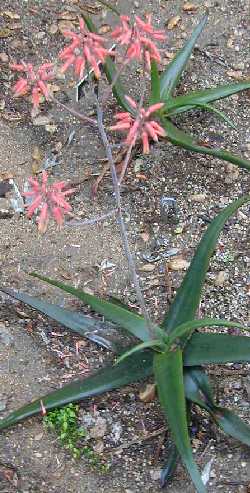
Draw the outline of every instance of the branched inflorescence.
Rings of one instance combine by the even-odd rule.
[[[138,15],[133,20],[126,16],[121,16],[119,24],[111,34],[111,39],[116,41],[116,48],[115,52],[108,50],[108,40],[101,35],[89,31],[84,20],[79,18],[79,32],[67,31],[63,33],[65,37],[70,39],[70,43],[59,53],[58,59],[63,62],[59,72],[64,73],[73,66],[76,77],[82,78],[86,70],[93,69],[96,78],[100,78],[101,74],[99,64],[105,63],[107,56],[114,56],[119,46],[126,46],[126,51],[122,68],[134,59],[143,63],[145,69],[150,69],[151,60],[160,61],[162,56],[155,42],[165,40],[165,35],[163,31],[154,29],[152,25],[151,16],[147,14],[145,23]],[[30,190],[23,195],[33,201],[27,208],[27,214],[30,219],[35,212],[39,212],[37,221],[39,232],[46,232],[49,219],[52,216],[59,226],[63,225],[65,215],[71,211],[71,207],[66,200],[65,197],[71,194],[73,190],[64,190],[66,186],[65,182],[60,182],[49,185],[47,172],[43,172],[41,184],[37,179],[29,178]],[[131,97],[126,96],[131,108],[131,113],[127,112],[115,114],[116,124],[110,127],[110,130],[127,130],[127,135],[124,141],[125,146],[128,147],[128,154],[139,138],[142,142],[144,154],[149,153],[149,140],[158,141],[159,137],[165,136],[165,130],[150,116],[163,107],[163,103],[159,102],[144,109],[142,102],[138,105]],[[38,66],[23,61],[19,63],[10,64],[11,69],[23,74],[15,84],[12,89],[15,97],[24,96],[30,94],[33,105],[33,115],[39,111],[39,106],[44,97],[47,101],[55,101],[60,104],[52,94],[49,82],[55,78],[58,71],[56,63],[48,62]],[[123,166],[125,172],[127,164]],[[91,120],[86,117],[86,121]]]

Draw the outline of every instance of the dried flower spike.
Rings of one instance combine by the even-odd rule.
[[[126,145],[130,145],[134,146],[137,139],[141,138],[143,146],[143,153],[148,155],[149,151],[149,142],[151,139],[158,142],[158,137],[164,137],[165,133],[164,129],[154,120],[150,119],[152,113],[156,112],[164,106],[164,103],[157,103],[151,106],[146,110],[143,108],[139,108],[134,100],[130,96],[125,96],[131,106],[137,113],[137,117],[133,117],[129,112],[123,112],[115,114],[115,119],[118,120],[116,124],[110,127],[110,130],[127,130],[128,132],[125,142]]]
[[[37,220],[39,233],[40,232],[45,234],[50,216],[54,218],[60,228],[64,222],[64,216],[70,212],[72,208],[65,198],[67,196],[73,193],[75,189],[68,189],[64,191],[63,190],[67,185],[64,181],[56,182],[51,185],[48,185],[48,175],[46,171],[43,171],[41,185],[38,180],[31,177],[28,179],[30,185],[31,191],[23,192],[23,196],[28,197],[32,200],[31,204],[27,206],[27,215],[30,219],[38,208],[40,212]]]
[[[52,70],[53,66],[53,63],[47,63],[43,64],[37,68],[34,68],[33,64],[29,63],[22,62],[21,64],[11,64],[10,68],[19,72],[24,72],[26,77],[21,77],[13,87],[14,97],[23,96],[27,94],[31,91],[33,107],[37,109],[39,105],[42,94],[48,101],[49,99],[49,90],[46,82],[54,78],[54,74]]]
[[[61,69],[62,73],[66,72],[68,68],[72,65],[74,66],[75,74],[81,79],[83,76],[86,65],[92,66],[96,78],[100,78],[101,74],[98,64],[99,61],[104,62],[106,57],[112,54],[104,47],[105,40],[102,36],[88,31],[85,26],[84,20],[80,17],[79,21],[80,29],[80,33],[69,31],[64,31],[64,36],[72,39],[71,44],[65,48],[59,55],[59,58],[65,62]]]
[[[131,24],[131,19],[127,16],[120,16],[121,23],[111,34],[112,38],[122,45],[127,46],[126,58],[127,64],[132,58],[140,61],[144,60],[146,63],[146,67],[150,70],[152,58],[158,62],[162,61],[160,54],[155,42],[165,40],[166,36],[163,30],[154,30],[152,24],[151,15],[146,15],[146,23],[139,17],[135,15],[135,22]]]

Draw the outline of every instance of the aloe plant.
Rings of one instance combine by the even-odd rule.
[[[233,336],[226,334],[195,332],[198,328],[214,326],[235,327],[247,330],[245,326],[238,323],[220,319],[196,319],[196,312],[200,301],[201,293],[210,259],[213,254],[219,235],[229,217],[250,200],[250,196],[240,198],[232,203],[216,216],[205,232],[197,248],[193,259],[171,306],[160,325],[153,324],[155,338],[150,335],[146,322],[142,317],[131,311],[124,305],[100,299],[81,290],[35,273],[31,275],[76,297],[103,316],[105,320],[112,322],[117,331],[124,330],[141,342],[127,348],[124,358],[117,364],[107,366],[86,378],[71,382],[65,386],[22,407],[0,421],[0,431],[25,419],[41,412],[41,400],[46,410],[52,409],[118,388],[133,382],[144,380],[153,374],[157,385],[159,400],[172,435],[173,443],[170,448],[169,459],[162,473],[162,485],[166,482],[174,472],[179,456],[187,469],[198,493],[207,492],[193,457],[189,433],[189,411],[192,404],[196,404],[209,413],[217,425],[226,433],[250,446],[250,427],[231,411],[220,407],[215,402],[208,378],[201,365],[220,364],[236,361],[250,361],[250,338],[243,335]],[[100,322],[89,317],[62,309],[58,306],[17,291],[2,287],[2,291],[47,315],[69,329],[91,339]],[[112,347],[118,358],[121,354],[118,347]],[[103,344],[103,340],[96,340],[98,344]]]
[[[156,61],[152,61],[151,70],[151,91],[149,102],[151,104],[162,102],[165,104],[163,109],[159,111],[159,115],[162,125],[166,132],[166,138],[173,144],[193,152],[209,155],[213,156],[225,161],[230,162],[244,169],[250,170],[250,161],[225,150],[202,145],[198,138],[177,128],[173,120],[177,114],[188,112],[197,108],[206,111],[212,111],[227,122],[230,126],[235,127],[229,118],[211,104],[216,101],[230,96],[236,93],[250,88],[250,78],[236,83],[223,85],[213,88],[195,91],[182,95],[175,96],[175,91],[191,56],[194,47],[206,24],[208,16],[206,14],[201,20],[194,30],[190,38],[186,43],[183,48],[178,51],[175,57],[166,68],[164,72],[160,75]],[[119,105],[127,111],[134,113],[125,97],[126,91],[119,77],[112,89],[115,97]],[[116,66],[112,59],[108,58],[104,67],[107,78],[110,83],[116,76],[117,71]],[[90,31],[95,32],[96,28],[92,21],[88,16],[84,17]]]

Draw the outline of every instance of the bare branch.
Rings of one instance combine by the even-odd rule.
[[[123,179],[125,174],[130,160],[133,147],[134,147],[134,143],[131,143],[129,147],[126,154],[123,164],[121,172],[119,176],[119,185],[120,185]]]
[[[97,121],[71,108],[58,100],[54,95],[50,95],[50,100],[54,102],[63,109],[70,113],[78,119],[78,120],[87,122],[95,126],[97,126]]]
[[[67,223],[66,222],[66,226],[71,227],[81,227],[87,225],[93,225],[106,219],[113,216],[117,213],[117,210],[115,209],[105,214],[98,216],[95,217],[95,218],[83,220],[84,221],[78,220],[74,220]]]
[[[96,97],[97,115],[98,129],[99,127],[100,134],[106,153],[110,166],[113,185],[114,192],[117,206],[117,215],[118,221],[120,228],[122,241],[130,272],[131,276],[136,292],[137,298],[141,308],[142,314],[147,324],[147,327],[151,338],[155,338],[154,326],[149,317],[141,289],[135,266],[134,260],[130,250],[127,233],[122,213],[121,200],[120,189],[115,166],[115,162],[113,157],[111,148],[105,129],[103,121],[103,112],[99,102],[98,97]]]

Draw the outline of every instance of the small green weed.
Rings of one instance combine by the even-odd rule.
[[[108,469],[108,465],[102,462],[97,454],[93,451],[91,446],[87,444],[82,444],[83,439],[87,438],[87,433],[85,429],[78,424],[78,418],[79,406],[71,403],[65,407],[48,412],[46,416],[43,418],[43,422],[46,427],[56,433],[61,444],[70,452],[74,459],[79,459],[83,456],[87,459],[91,467],[98,469],[102,472],[106,472]]]
[[[78,416],[79,406],[72,404],[72,403],[62,408],[51,411],[44,417],[43,421],[45,425],[48,429],[53,430],[57,435],[59,440],[64,447],[69,450],[72,455],[75,459],[79,459],[82,454],[82,448],[79,447],[79,442],[82,438],[86,437],[86,432],[84,428],[78,426]]]

